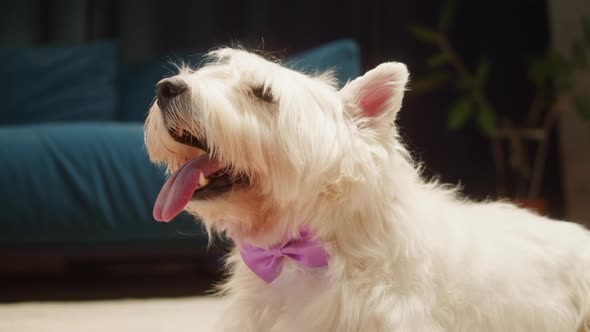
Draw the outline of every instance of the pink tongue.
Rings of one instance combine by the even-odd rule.
[[[215,160],[210,159],[207,153],[188,161],[172,174],[163,186],[158,196],[154,206],[153,215],[154,219],[166,222],[170,221],[184,209],[191,199],[194,191],[200,188],[199,179],[201,172],[205,178],[219,169],[219,163]]]

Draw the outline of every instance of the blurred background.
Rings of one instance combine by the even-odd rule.
[[[582,223],[590,221],[590,4],[587,0],[457,1],[402,0],[390,1],[157,1],[25,0],[0,3],[0,88],[3,104],[0,108],[0,250],[0,302],[170,297],[201,294],[221,277],[219,258],[227,248],[222,240],[210,248],[199,224],[186,215],[169,224],[157,224],[151,217],[152,206],[164,178],[161,170],[149,164],[143,145],[142,126],[158,80],[173,73],[171,62],[183,61],[197,65],[206,51],[221,45],[241,45],[270,52],[291,67],[307,71],[335,68],[342,83],[387,60],[407,63],[412,77],[398,124],[401,134],[416,159],[425,165],[425,176],[461,186],[464,193],[478,200],[502,198],[556,218],[566,218]]]

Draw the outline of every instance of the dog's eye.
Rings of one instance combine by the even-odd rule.
[[[268,103],[272,103],[275,101],[271,91],[269,88],[266,88],[262,85],[258,86],[256,86],[251,88],[251,94],[255,97],[260,100]]]

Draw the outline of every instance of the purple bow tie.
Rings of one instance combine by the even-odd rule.
[[[306,230],[301,230],[299,234],[299,238],[288,240],[268,250],[246,244],[240,245],[240,252],[243,259],[247,266],[262,279],[270,284],[280,273],[285,256],[293,260],[303,266],[316,268],[327,266],[329,255],[319,241],[315,240],[310,232]]]

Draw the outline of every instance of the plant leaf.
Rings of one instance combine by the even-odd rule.
[[[464,92],[470,89],[471,85],[472,85],[471,81],[469,81],[462,77],[458,77],[458,78],[454,80],[456,90],[459,92]]]
[[[590,96],[582,95],[578,95],[574,97],[574,103],[576,111],[583,117],[588,120],[590,120]]]
[[[450,57],[445,53],[439,53],[430,57],[427,61],[427,65],[432,68],[436,68],[448,63],[450,59]]]
[[[461,128],[467,121],[474,110],[473,101],[469,98],[463,98],[453,104],[451,107],[447,117],[447,128],[451,130],[457,130]]]
[[[562,55],[556,53],[551,55],[548,58],[550,69],[551,74],[556,76],[561,74],[565,72],[569,72],[571,71],[571,67],[567,61]]]
[[[586,50],[581,42],[577,41],[572,45],[571,56],[571,60],[574,66],[579,67],[577,68],[583,69],[587,68]]]
[[[447,32],[450,28],[454,16],[456,5],[456,0],[447,0],[444,4],[439,18],[439,22],[438,26],[441,31]]]
[[[444,85],[449,79],[449,75],[444,72],[439,72],[437,73],[433,73],[429,75],[418,78],[410,81],[410,91],[420,94],[428,93],[437,89]]]
[[[590,48],[590,18],[588,17],[583,17],[582,16],[581,21],[583,32],[584,39],[586,43],[586,46]]]
[[[442,38],[440,33],[428,27],[422,25],[414,24],[410,24],[409,29],[410,33],[417,39],[423,42],[431,44],[437,44]]]
[[[538,85],[544,84],[547,80],[553,80],[555,83],[557,88],[562,90],[569,88],[573,68],[562,55],[556,54],[550,54],[545,56],[532,59],[529,63],[529,78]]]
[[[572,68],[565,58],[559,54],[551,54],[548,58],[547,66],[549,78],[555,82],[555,87],[559,90],[566,90],[570,87],[571,83]]]
[[[479,64],[477,70],[475,74],[475,80],[479,85],[480,86],[484,86],[489,76],[490,68],[490,64],[489,60],[485,59],[482,59]]]
[[[497,123],[497,118],[495,113],[488,109],[481,109],[478,114],[477,123],[478,127],[483,134],[487,136],[491,136],[496,129]]]
[[[542,85],[548,79],[549,73],[549,69],[547,57],[536,57],[528,60],[528,76],[531,81],[537,85]]]

